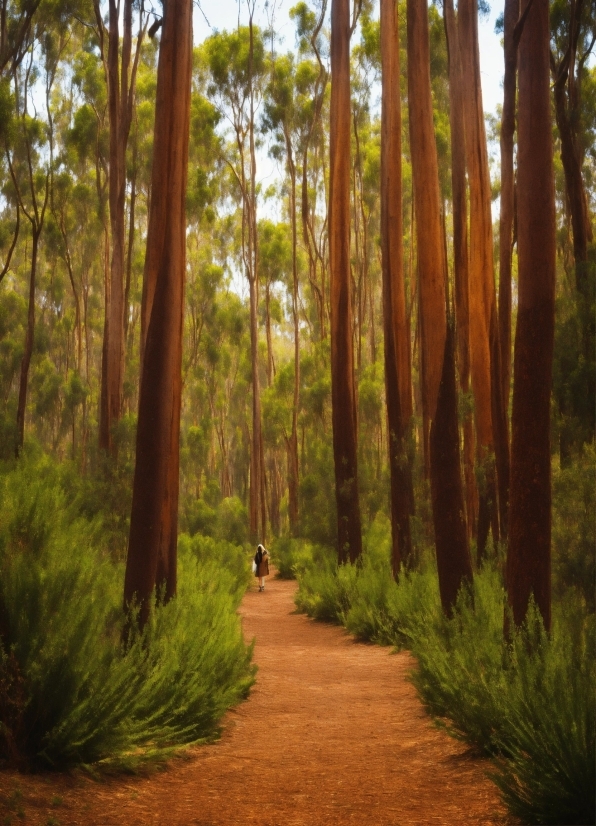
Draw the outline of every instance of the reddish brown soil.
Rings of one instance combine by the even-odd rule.
[[[388,649],[357,643],[340,628],[321,624],[294,613],[295,584],[269,578],[265,593],[249,590],[241,607],[246,638],[256,637],[255,659],[259,667],[257,682],[248,701],[227,715],[224,735],[216,744],[195,749],[188,761],[174,760],[165,771],[146,777],[119,777],[97,782],[87,778],[60,775],[22,776],[12,772],[0,772],[0,824],[115,826],[307,826],[357,824],[369,826],[407,826],[435,824],[511,824],[499,802],[496,790],[485,774],[488,764],[471,756],[464,746],[434,728],[406,677],[414,662],[407,653],[392,654]]]

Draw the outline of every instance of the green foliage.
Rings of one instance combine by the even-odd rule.
[[[143,761],[162,757],[178,746],[215,737],[223,711],[246,695],[252,682],[251,648],[244,645],[236,610],[246,586],[248,565],[238,551],[182,541],[179,559],[179,594],[165,606],[154,609],[144,633],[124,648],[121,641],[125,619],[121,609],[123,569],[94,547],[98,525],[74,516],[72,507],[68,507],[57,470],[47,461],[22,461],[16,470],[3,477],[0,518],[0,752],[19,764],[62,767],[80,764],[135,765]]]
[[[570,587],[578,591],[582,596],[591,613],[595,612],[596,550],[595,544],[596,530],[596,447],[592,444],[585,447],[581,454],[573,464],[561,468],[555,463],[553,470],[553,511],[552,534],[553,556],[553,590],[560,599]]]
[[[313,545],[308,539],[285,536],[275,539],[271,546],[271,554],[275,562],[278,577],[282,579],[295,579],[298,571],[302,572],[312,565],[314,559],[323,559],[330,552],[321,547]]]

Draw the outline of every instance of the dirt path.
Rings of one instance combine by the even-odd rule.
[[[292,612],[295,584],[269,579],[265,593],[249,590],[241,607],[246,638],[256,636],[255,659],[259,667],[258,680],[248,701],[227,715],[225,732],[219,743],[196,750],[189,761],[174,761],[166,771],[144,778],[118,778],[100,782],[61,776],[21,777],[13,773],[0,772],[0,824],[21,823],[48,826],[232,826],[345,826],[426,826],[430,824],[509,824],[494,787],[484,774],[487,764],[469,756],[465,747],[434,728],[405,677],[413,662],[407,653],[392,655],[388,649],[356,643],[340,628],[319,624]]]

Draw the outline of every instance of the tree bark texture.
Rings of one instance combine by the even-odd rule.
[[[440,596],[443,610],[447,616],[451,616],[461,587],[472,583],[472,569],[469,551],[460,463],[459,437],[453,332],[449,326],[447,332],[442,376],[436,412],[431,425],[430,442],[431,476],[431,490]]]
[[[502,396],[505,411],[509,406],[511,367],[511,296],[514,207],[514,142],[516,107],[517,75],[517,59],[518,43],[514,33],[519,17],[519,0],[505,0],[504,15],[504,60],[503,105],[500,136],[501,182],[499,231],[499,336],[500,340]]]
[[[456,320],[457,360],[460,388],[466,399],[470,391],[469,296],[468,227],[466,192],[466,151],[463,104],[463,82],[458,28],[452,0],[444,0],[444,13],[449,65],[450,127],[451,136],[453,223],[455,316]],[[464,409],[463,432],[463,459],[468,537],[472,535],[476,523],[478,507],[476,482],[474,471],[474,439],[472,409],[466,404]]]
[[[362,547],[357,465],[357,424],[354,377],[350,259],[350,0],[332,0],[331,15],[331,78],[330,125],[329,219],[329,240],[331,327],[332,416],[338,534],[338,562],[354,561],[360,556]]]
[[[430,415],[429,454],[433,517],[440,589],[444,611],[449,615],[463,582],[472,578],[461,478],[455,369],[452,332],[447,328],[447,265],[441,217],[437,155],[434,134],[430,77],[428,11],[426,0],[407,0],[410,138],[416,212],[422,362],[425,374],[430,365],[439,365],[439,386],[429,382],[427,404]],[[442,331],[442,339],[437,336],[438,320]]]
[[[458,7],[460,50],[462,65],[465,136],[470,201],[469,306],[471,379],[475,402],[475,417],[477,444],[477,458],[479,474],[478,560],[482,561],[490,526],[495,540],[499,539],[494,452],[502,448],[495,443],[492,415],[493,402],[491,389],[493,381],[490,371],[498,369],[498,363],[491,363],[491,347],[490,343],[491,317],[496,307],[493,261],[493,247],[490,181],[481,89],[476,0],[460,0]]]
[[[551,616],[551,530],[550,409],[554,328],[555,260],[555,213],[549,90],[549,0],[533,0],[520,40],[519,61],[518,179],[518,226],[519,300],[514,359],[510,526],[507,565],[507,593],[515,624],[519,626],[525,618],[532,593],[548,630]]]
[[[110,288],[107,296],[104,353],[105,363],[102,367],[102,378],[105,383],[102,387],[103,403],[100,408],[99,446],[113,453],[115,449],[112,429],[122,414],[125,338],[125,292],[124,281],[125,259],[125,234],[126,152],[132,118],[136,70],[144,31],[139,32],[134,63],[131,69],[132,41],[132,0],[125,0],[123,14],[123,34],[121,47],[119,19],[120,4],[110,0],[109,7],[108,52],[108,102],[110,126],[109,185],[109,200],[111,243]]]
[[[434,418],[442,372],[446,331],[445,292],[446,284],[446,262],[442,234],[437,156],[432,111],[428,22],[428,12],[421,0],[408,0],[407,10],[408,72],[408,92],[414,199],[415,200],[419,283],[420,319],[420,343],[423,366],[422,377],[422,396],[423,410],[430,421]]]
[[[551,60],[551,68],[554,74],[554,90],[555,116],[561,144],[561,158],[563,166],[568,206],[571,216],[577,285],[578,290],[585,295],[587,287],[587,274],[585,269],[588,247],[593,237],[582,171],[582,154],[578,139],[578,129],[580,122],[580,75],[585,57],[577,62],[577,52],[580,36],[583,4],[582,0],[570,0],[569,42],[566,52],[558,66]]]
[[[146,308],[148,322],[142,365],[132,509],[124,592],[125,608],[135,601],[140,608],[140,624],[145,623],[149,613],[151,595],[157,586],[163,599],[171,597],[176,591],[176,570],[182,339],[186,250],[186,228],[185,205],[187,179],[192,53],[192,5],[190,0],[169,0],[165,9],[158,67],[151,206],[145,271],[146,295],[152,297]]]
[[[381,0],[382,115],[381,134],[381,234],[385,375],[390,473],[390,493],[392,536],[392,572],[397,579],[402,561],[407,566],[411,565],[412,550],[409,515],[412,498],[412,480],[407,448],[407,435],[412,413],[409,338],[409,329],[406,313],[402,238],[403,234],[401,152],[401,116],[398,19],[395,0]]]
[[[290,136],[286,131],[286,147],[291,186],[290,195],[290,216],[292,236],[292,314],[294,330],[294,383],[293,394],[292,427],[288,448],[288,511],[291,535],[296,535],[298,530],[298,500],[299,478],[298,443],[297,427],[299,403],[300,377],[300,365],[299,292],[298,260],[297,249],[296,183],[296,170]]]

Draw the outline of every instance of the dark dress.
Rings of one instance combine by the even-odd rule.
[[[260,578],[269,575],[269,556],[267,551],[262,552],[259,550],[257,550],[254,560],[256,564],[256,569],[255,576]]]

